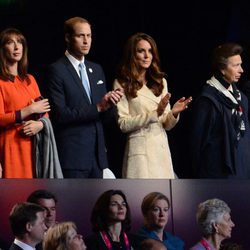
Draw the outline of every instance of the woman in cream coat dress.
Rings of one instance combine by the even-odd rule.
[[[137,33],[129,38],[125,47],[123,59],[118,72],[118,76],[114,83],[114,89],[124,89],[125,94],[121,100],[117,105],[118,123],[121,131],[127,134],[127,140],[124,157],[122,178],[166,178],[171,179],[175,178],[166,130],[170,130],[175,126],[179,119],[179,113],[187,108],[192,99],[191,97],[187,98],[183,97],[176,102],[171,110],[169,100],[171,95],[168,92],[166,79],[164,77],[165,73],[161,72],[158,52],[155,42],[152,37],[144,33]]]

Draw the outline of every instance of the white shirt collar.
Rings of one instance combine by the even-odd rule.
[[[36,249],[31,246],[15,238],[14,243],[15,244],[22,248],[24,250],[34,250]]]
[[[66,50],[65,55],[69,60],[75,69],[79,76],[80,76],[79,69],[79,65],[80,63],[84,63],[85,58],[83,57],[84,58],[80,61],[78,60],[73,56]]]
[[[233,88],[231,83],[228,88],[229,91],[233,92]]]

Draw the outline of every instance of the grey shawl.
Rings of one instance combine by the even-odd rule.
[[[44,127],[39,133],[35,135],[35,140],[34,144],[35,150],[35,154],[36,178],[63,178],[61,167],[58,156],[57,148],[54,136],[52,125],[49,118],[45,117],[38,119],[43,123]]]

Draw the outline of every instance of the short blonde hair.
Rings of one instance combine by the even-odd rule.
[[[70,222],[64,222],[56,224],[48,229],[48,230],[45,235],[43,243],[43,250],[68,250],[67,243],[67,232],[72,228],[76,230],[77,230],[77,228],[74,222],[68,221]]]

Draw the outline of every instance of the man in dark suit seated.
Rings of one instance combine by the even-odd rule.
[[[43,189],[39,189],[34,191],[28,196],[27,201],[28,202],[34,203],[39,205],[45,208],[46,213],[45,220],[45,224],[47,227],[48,228],[52,226],[57,223],[56,220],[56,209],[57,199],[55,195],[47,190]]]
[[[45,212],[44,208],[36,204],[25,202],[23,203],[19,203],[15,205],[12,209],[10,213],[9,220],[12,231],[15,237],[15,239],[11,246],[9,250],[30,250],[34,249],[37,244],[43,240],[45,232],[47,228],[44,222]]]
[[[89,52],[92,40],[91,26],[87,20],[80,17],[75,17],[67,20],[64,25],[64,31],[66,46],[66,51],[64,56],[50,66],[46,75],[47,79],[46,91],[51,103],[51,118],[54,129],[58,150],[59,157],[64,177],[67,178],[103,178],[103,169],[108,168],[102,121],[109,114],[108,110],[119,101],[123,94],[123,91],[119,89],[115,91],[106,92],[106,83],[104,73],[102,67],[98,64],[86,60],[85,57]]]
[[[45,209],[45,224],[47,228],[47,229],[56,224],[56,209],[57,199],[55,195],[47,190],[43,189],[39,189],[34,191],[28,196],[27,201],[28,202],[29,202],[37,204],[41,206]],[[43,249],[42,244],[42,242],[41,242],[36,246],[36,250],[40,250]]]

